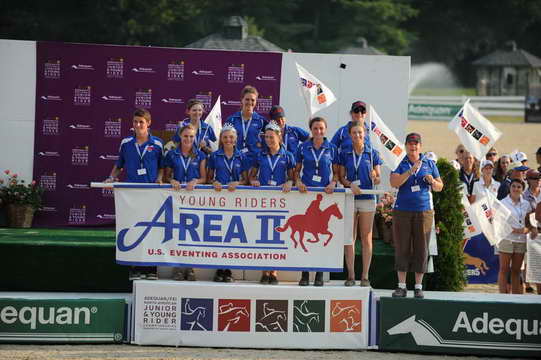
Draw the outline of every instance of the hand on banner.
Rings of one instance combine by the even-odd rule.
[[[189,191],[193,191],[197,183],[197,179],[193,179],[193,180],[187,183],[186,186],[186,190]]]
[[[181,185],[179,181],[172,179],[170,182],[174,190],[179,190],[181,189]]]
[[[297,185],[299,192],[304,193],[308,192],[307,191],[307,189],[306,185],[303,184],[302,181],[299,180],[297,184]]]
[[[332,194],[333,193],[336,186],[336,181],[331,181],[325,188],[325,193],[330,194]]]
[[[351,183],[350,186],[350,188],[353,194],[356,195],[361,195],[362,191],[358,185],[354,183]]]
[[[216,191],[220,192],[222,190],[222,186],[220,182],[216,181],[214,181],[213,184],[213,186],[215,190]]]
[[[235,182],[230,182],[228,185],[227,190],[231,192],[235,191],[236,187],[240,184],[239,183],[238,181],[233,181]]]
[[[260,187],[261,185],[259,181],[257,180],[251,180],[250,183],[250,185],[256,187]]]
[[[291,191],[292,186],[292,182],[290,181],[286,181],[282,186],[282,191],[285,193],[287,193]]]
[[[106,183],[110,183],[117,182],[118,180],[118,178],[110,176],[110,177],[107,178],[102,182]]]

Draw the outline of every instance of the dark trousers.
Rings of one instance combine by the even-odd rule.
[[[408,272],[425,273],[427,269],[428,251],[428,244],[430,237],[433,215],[433,210],[421,211],[422,212],[393,210],[393,228],[395,248],[395,270],[403,272]]]

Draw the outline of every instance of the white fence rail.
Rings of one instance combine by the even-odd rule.
[[[517,116],[524,117],[525,100],[525,96],[441,96],[410,96],[409,101],[410,104],[444,105],[462,105],[468,97],[471,99],[471,104],[480,110],[480,112],[485,115],[506,116]]]

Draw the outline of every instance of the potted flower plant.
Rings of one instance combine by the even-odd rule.
[[[393,213],[393,209],[395,198],[391,193],[385,193],[380,199],[376,206],[376,225],[378,228],[378,233],[385,243],[393,243],[392,229]]]
[[[5,170],[6,179],[0,179],[0,198],[3,206],[6,206],[7,210],[8,224],[12,227],[17,227],[30,228],[32,223],[34,212],[42,207],[42,202],[43,188],[34,181],[30,183],[26,184],[24,180],[19,178],[18,174],[10,172],[10,170]]]

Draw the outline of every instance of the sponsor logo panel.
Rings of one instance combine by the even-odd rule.
[[[201,331],[213,331],[213,299],[189,298],[182,298],[181,303],[180,330]]]
[[[250,325],[251,303],[249,299],[218,299],[218,331],[233,332],[250,332]]]
[[[288,300],[256,300],[256,320],[255,326],[256,332],[287,332],[288,330],[287,326],[288,320]]]
[[[112,79],[122,79],[124,76],[124,58],[120,57],[112,57],[107,60],[106,67],[106,77]]]

